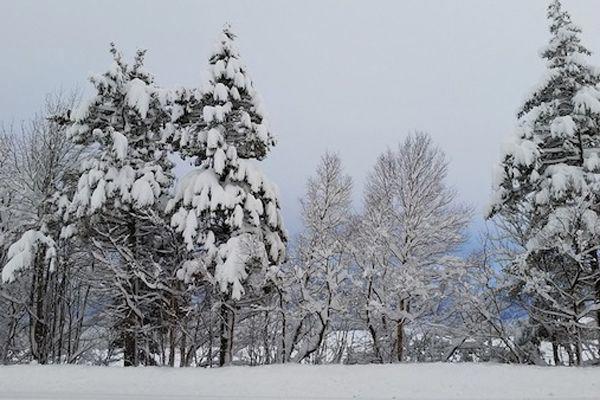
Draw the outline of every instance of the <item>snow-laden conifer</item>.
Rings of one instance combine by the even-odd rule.
[[[156,312],[155,302],[159,302],[166,286],[163,281],[165,264],[158,262],[164,242],[161,237],[167,234],[161,215],[164,208],[161,197],[166,194],[172,183],[171,164],[161,138],[170,117],[161,101],[163,92],[153,83],[153,78],[143,67],[144,51],[138,51],[132,65],[127,64],[113,44],[111,50],[114,60],[108,71],[90,78],[95,90],[94,96],[71,113],[67,135],[73,142],[86,147],[87,156],[81,164],[77,187],[64,217],[72,224],[63,230],[62,237],[68,238],[77,233],[79,238],[90,238],[96,249],[95,256],[106,269],[113,288],[111,295],[114,299],[114,324],[121,337],[118,342],[124,347],[124,362],[126,366],[149,362],[151,347],[148,343],[152,328],[149,314]]]
[[[282,261],[285,253],[284,248],[286,237],[281,216],[277,190],[260,171],[257,161],[264,159],[275,142],[269,128],[263,107],[234,44],[235,35],[226,26],[209,61],[209,80],[206,87],[202,88],[200,101],[201,113],[182,128],[188,132],[186,141],[178,137],[182,155],[196,158],[197,167],[181,179],[174,196],[169,202],[167,209],[173,214],[171,222],[182,235],[190,251],[194,251],[198,259],[187,264],[180,275],[188,281],[203,270],[214,271],[214,280],[223,292],[229,292],[234,299],[240,299],[244,292],[244,283],[254,267],[266,268]]]
[[[600,89],[600,70],[589,64],[590,51],[581,44],[581,30],[573,22],[558,0],[553,0],[548,8],[551,40],[541,53],[547,67],[546,75],[524,103],[518,114],[518,128],[513,141],[507,146],[506,153],[499,169],[496,188],[489,215],[499,214],[506,218],[522,215],[527,223],[527,241],[525,253],[516,267],[515,273],[526,283],[525,290],[536,294],[538,300],[531,305],[538,318],[548,318],[557,330],[559,325],[571,330],[586,327],[585,317],[600,306],[600,268],[597,244],[600,240]]]
[[[272,282],[276,266],[284,260],[286,236],[281,215],[277,189],[260,171],[258,162],[266,157],[275,143],[259,96],[241,60],[234,42],[235,36],[226,25],[209,60],[209,75],[207,84],[197,92],[184,91],[178,94],[173,109],[176,113],[173,117],[176,127],[168,139],[184,158],[190,159],[196,167],[180,180],[174,195],[167,205],[167,212],[172,213],[171,224],[183,237],[191,257],[179,272],[180,278],[187,282],[208,281],[216,287],[221,306],[221,343],[220,364],[228,364],[231,358],[235,311],[244,295],[249,298],[263,295]]]
[[[138,51],[133,65],[127,65],[113,44],[111,51],[115,60],[108,72],[89,78],[97,94],[71,113],[72,124],[66,134],[76,143],[91,147],[90,155],[83,163],[77,189],[71,207],[76,217],[89,216],[95,213],[115,210],[132,211],[155,206],[159,198],[171,185],[171,164],[161,144],[161,132],[169,118],[160,101],[160,89],[153,84],[153,77],[142,68],[145,51]]]

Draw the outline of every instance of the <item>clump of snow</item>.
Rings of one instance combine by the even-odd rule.
[[[250,239],[249,235],[240,235],[229,239],[224,245],[220,246],[215,273],[215,280],[219,282],[221,291],[226,292],[230,284],[232,288],[231,293],[232,299],[240,299],[244,293],[244,289],[242,283],[247,277],[246,265],[250,256],[249,251],[250,243]]]
[[[121,133],[117,131],[112,131],[111,134],[113,142],[113,148],[117,156],[117,159],[121,160],[125,159],[127,155],[128,141],[126,137]]]
[[[506,155],[511,155],[514,159],[515,164],[526,166],[531,166],[539,154],[539,150],[535,144],[535,143],[530,140],[521,140],[515,139],[514,141],[505,143],[504,150]]]
[[[571,116],[564,116],[562,117],[558,117],[553,120],[550,127],[552,136],[557,137],[569,137],[573,135],[577,129],[577,125]]]
[[[74,224],[70,224],[70,225],[65,226],[61,229],[60,236],[61,239],[68,239],[73,237],[77,232],[77,228]]]
[[[126,98],[128,105],[138,111],[142,119],[146,118],[150,103],[151,97],[151,92],[149,87],[145,82],[138,78],[133,78],[128,84]]]
[[[138,207],[145,207],[154,204],[155,198],[155,194],[150,182],[152,178],[148,176],[152,174],[147,173],[147,174],[140,178],[135,181],[131,191],[131,195]]]
[[[95,99],[93,98],[88,98],[88,99],[81,101],[81,102],[78,106],[74,107],[72,111],[71,112],[70,117],[72,121],[81,121],[85,119],[89,114],[89,110],[91,105]]]
[[[592,152],[585,158],[584,163],[584,167],[589,171],[594,171],[600,168],[600,157],[597,152]]]
[[[102,179],[100,179],[97,184],[96,188],[94,190],[90,200],[90,212],[94,213],[93,212],[101,208],[104,204],[106,200],[106,194],[105,181]]]
[[[583,191],[587,186],[585,178],[580,168],[563,164],[558,164],[556,165],[552,165],[547,168],[547,174],[550,179],[552,192],[556,197],[560,198],[566,191],[579,192]]]
[[[225,167],[226,157],[225,153],[224,153],[223,149],[220,148],[215,151],[215,153],[213,156],[213,167],[215,171],[220,176],[223,172]]]
[[[53,271],[56,258],[56,245],[53,239],[47,236],[39,230],[28,230],[22,235],[20,239],[11,245],[7,253],[6,257],[8,261],[2,270],[2,281],[8,283],[14,281],[16,272],[28,268],[32,266],[38,253],[45,248],[44,257],[44,261],[50,263],[50,271]]]
[[[228,100],[228,91],[226,86],[222,83],[217,83],[214,88],[213,97],[214,95],[214,100],[218,101],[225,102]]]
[[[588,112],[596,114],[600,114],[600,90],[596,88],[588,87],[582,87],[573,98],[576,113],[584,114]]]
[[[193,250],[194,237],[196,237],[198,225],[198,221],[194,210],[190,210],[187,214],[184,221],[181,221],[185,227],[182,232],[184,240],[187,244],[187,250]],[[175,225],[180,223],[176,220],[180,216],[176,214],[174,217]],[[179,211],[184,214],[187,212],[183,208]]]
[[[222,136],[220,132],[216,129],[213,128],[208,131],[207,140],[207,146],[209,149],[213,149],[217,148],[217,147],[222,140]]]

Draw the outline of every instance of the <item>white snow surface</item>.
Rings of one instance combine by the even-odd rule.
[[[497,400],[512,399],[551,399],[590,400],[600,398],[600,368],[535,367],[486,364],[438,364],[373,365],[351,366],[336,365],[318,366],[296,365],[253,367],[232,367],[216,369],[187,368],[181,369],[148,367],[142,368],[61,366],[0,366],[0,399],[222,399],[429,399],[491,399]]]

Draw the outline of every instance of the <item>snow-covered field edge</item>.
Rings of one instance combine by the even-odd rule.
[[[351,366],[333,365],[321,366],[285,365],[258,367],[234,367],[215,369],[188,368],[182,369],[147,367],[134,368],[63,366],[0,366],[0,398],[5,399],[255,399],[471,399],[549,399],[594,400],[600,398],[600,368],[537,367],[484,364],[406,364],[401,365],[361,365]]]

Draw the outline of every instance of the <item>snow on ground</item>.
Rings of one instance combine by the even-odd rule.
[[[406,365],[330,366],[302,366],[298,365],[253,367],[233,367],[217,369],[127,368],[109,367],[53,366],[0,366],[0,399],[7,399],[191,399],[341,399],[495,399],[556,399],[585,400],[600,399],[600,368],[539,367],[471,364],[404,364]]]

